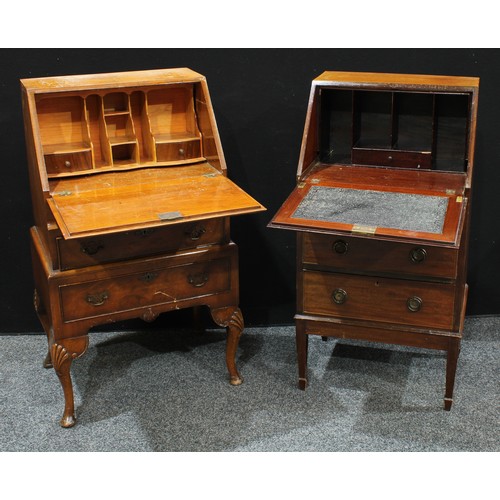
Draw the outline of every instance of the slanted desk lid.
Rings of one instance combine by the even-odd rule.
[[[51,191],[52,197],[48,199],[49,206],[65,238],[67,239],[177,223],[188,221],[263,211],[265,208],[207,162],[194,165],[175,167],[143,169],[75,178],[55,180],[51,182]]]
[[[457,243],[462,225],[463,209],[466,200],[461,196],[439,192],[420,192],[408,189],[395,189],[381,186],[362,188],[323,182],[318,183],[302,182],[290,195],[269,225],[275,227],[303,231],[337,232],[417,239],[453,244]]]

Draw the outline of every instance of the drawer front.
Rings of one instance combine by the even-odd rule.
[[[231,258],[220,258],[214,260],[181,265],[166,268],[156,267],[153,263],[148,270],[99,280],[59,286],[64,322],[105,315],[116,312],[129,311],[146,307],[177,302],[187,299],[206,296],[231,290]]]
[[[406,243],[397,243],[366,238],[361,238],[305,233],[303,237],[303,264],[307,265],[327,267],[345,272],[360,272],[400,274],[422,277],[450,279],[455,279],[457,275],[458,249]]]
[[[451,329],[453,322],[455,287],[448,284],[354,276],[323,272],[303,271],[303,312],[337,317],[434,328]]]
[[[92,168],[92,160],[90,151],[83,151],[81,152],[70,153],[50,154],[45,155],[46,170],[49,175],[62,173],[75,172]]]
[[[357,164],[380,166],[389,166],[401,168],[430,169],[432,165],[431,162],[431,152],[425,152],[401,151],[386,149],[361,149],[353,148],[352,153],[352,163]]]
[[[156,145],[157,162],[166,161],[174,161],[201,157],[201,140],[191,140],[192,141],[158,144]]]
[[[67,240],[61,238],[57,239],[60,268],[63,270],[88,266],[100,263],[123,260],[162,253],[167,253],[214,244],[222,244],[224,237],[224,219],[210,219],[203,221],[173,225],[168,227],[144,229],[96,237]]]

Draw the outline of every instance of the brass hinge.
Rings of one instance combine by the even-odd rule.
[[[176,211],[172,211],[174,212],[167,212],[158,214],[159,219],[162,220],[171,220],[183,218],[183,216],[180,212]]]
[[[354,224],[351,230],[352,234],[358,234],[371,235],[375,234],[377,227],[378,226],[371,226],[358,224]]]

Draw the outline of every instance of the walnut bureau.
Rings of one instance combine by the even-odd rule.
[[[479,79],[474,77],[336,72],[325,72],[312,82],[297,175],[297,185],[268,226],[297,231],[297,293],[296,340],[300,389],[306,388],[308,337],[312,335],[362,340],[440,350],[447,353],[444,409],[451,410],[454,382],[463,329],[467,296],[466,276],[472,178],[474,159]]]
[[[151,322],[162,312],[189,307],[208,306],[215,323],[227,328],[226,361],[231,384],[238,385],[242,380],[236,368],[235,357],[244,319],[239,308],[238,260],[237,247],[230,239],[229,216],[265,210],[261,205],[228,179],[226,165],[205,77],[187,68],[42,78],[21,80],[26,142],[35,225],[30,229],[35,287],[34,305],[48,338],[48,354],[44,365],[55,369],[63,388],[65,404],[61,425],[68,428],[75,424],[73,389],[70,373],[71,362],[87,350],[89,329],[97,325],[137,317]]]

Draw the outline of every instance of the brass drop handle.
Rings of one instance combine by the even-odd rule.
[[[104,245],[97,241],[93,240],[92,240],[85,243],[82,243],[80,248],[82,253],[89,255],[93,255],[104,248]]]
[[[343,254],[347,253],[348,249],[348,243],[342,240],[338,240],[333,243],[333,251],[338,254]]]
[[[347,292],[340,288],[336,288],[332,293],[332,299],[334,303],[339,304],[339,305],[344,304],[347,299]]]
[[[411,312],[418,312],[421,308],[423,304],[423,302],[421,298],[417,296],[414,296],[407,299],[407,309]]]
[[[209,279],[207,274],[205,273],[197,273],[199,274],[189,275],[188,278],[188,282],[195,287],[201,287],[205,285]]]
[[[191,240],[195,241],[199,239],[206,233],[206,228],[202,225],[197,225],[191,230],[187,232]]]
[[[86,301],[90,304],[97,307],[103,305],[109,297],[109,295],[108,291],[105,291],[94,294],[88,294],[86,298]]]
[[[427,253],[425,249],[420,247],[416,247],[411,250],[409,255],[412,262],[417,264],[422,262],[426,259]]]

